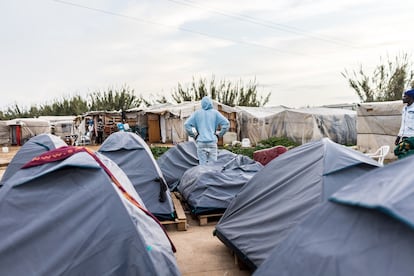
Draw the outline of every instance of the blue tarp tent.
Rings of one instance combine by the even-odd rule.
[[[127,175],[148,209],[159,219],[164,220],[174,220],[174,208],[170,192],[158,164],[155,160],[150,149],[146,143],[141,137],[133,132],[120,132],[116,132],[107,137],[104,142],[100,147],[98,151],[114,161]]]
[[[284,276],[291,275],[309,275],[332,276],[365,275],[386,276],[391,275],[410,276],[414,273],[414,181],[411,174],[414,163],[414,157],[408,157],[390,164],[382,168],[361,176],[331,196],[330,200],[312,212],[284,241],[274,248],[269,256],[256,271],[254,275],[278,275]]]
[[[232,200],[238,193],[243,186],[259,171],[264,167],[261,164],[244,155],[236,155],[235,153],[233,158],[225,164],[215,163],[207,165],[198,165],[187,170],[182,177],[177,188],[190,207],[192,213],[197,215],[211,213],[223,213]]]
[[[269,255],[272,249],[285,239],[295,226],[303,220],[309,213],[334,192],[348,183],[353,179],[367,172],[380,166],[376,161],[361,153],[333,142],[327,138],[308,143],[290,150],[270,162],[247,183],[243,187],[235,199],[231,202],[226,211],[216,226],[215,233],[220,240],[234,251],[241,260],[253,270],[263,262]]]
[[[174,249],[164,229],[155,218],[146,209],[128,178],[116,164],[104,156],[97,153],[93,154],[84,148],[63,147],[52,151],[46,152],[34,161],[33,166],[19,170],[8,179],[0,191],[0,231],[2,235],[0,242],[0,266],[2,275],[180,275],[173,251]]]
[[[170,149],[158,158],[157,162],[171,191],[175,190],[181,179],[183,175],[187,170],[191,168],[199,165],[197,154],[197,150],[196,143],[192,141],[186,141],[178,144]],[[225,164],[234,158],[235,154],[227,150],[222,150],[218,149],[218,157],[217,164]]]
[[[50,134],[40,134],[31,138],[22,146],[14,156],[7,167],[6,171],[5,171],[0,183],[0,186],[17,171],[25,164],[30,161],[33,157],[37,156],[47,151],[55,149],[67,145],[60,137]]]

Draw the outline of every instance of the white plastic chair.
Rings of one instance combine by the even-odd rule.
[[[381,165],[383,165],[385,157],[389,152],[390,148],[390,146],[388,145],[383,145],[373,153],[367,153],[366,155],[372,158],[377,160],[377,162]]]

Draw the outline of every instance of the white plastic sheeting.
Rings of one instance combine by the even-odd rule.
[[[389,102],[382,102],[362,103],[357,105],[357,146],[359,151],[366,152],[374,152],[383,145],[389,145],[392,150],[394,147],[394,143],[400,127],[401,121],[401,112],[404,105],[401,101],[393,101]],[[385,159],[396,159],[391,149]]]
[[[328,108],[324,107],[293,109],[282,106],[275,107],[236,107],[239,111],[238,117],[240,129],[240,134],[241,138],[249,138],[252,144],[256,144],[261,140],[267,139],[271,137],[286,137],[300,144],[302,144],[320,139],[326,137],[337,143],[347,145],[356,145],[356,112],[352,110],[337,108]]]
[[[43,119],[33,118],[18,118],[7,121],[7,125],[10,126],[14,126],[19,125],[21,128],[21,141],[19,141],[23,144],[31,138],[40,134],[46,134],[51,133],[51,130],[49,121]]]
[[[7,121],[0,121],[0,145],[6,145],[10,144],[10,139],[9,128],[7,124]]]

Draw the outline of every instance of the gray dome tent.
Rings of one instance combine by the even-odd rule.
[[[157,162],[163,174],[168,185],[170,190],[174,190],[177,186],[182,176],[186,170],[199,164],[196,145],[193,141],[188,141],[186,142],[180,143],[171,148],[157,159]]]
[[[182,177],[180,182],[177,188],[190,207],[192,213],[197,215],[211,213],[219,213],[224,212],[227,207],[243,186],[247,182],[259,171],[264,167],[260,164],[246,156],[240,155],[235,155],[230,161],[223,165],[219,163],[213,163],[213,165],[201,165],[193,167],[187,170]]]
[[[25,164],[35,157],[45,152],[67,145],[60,137],[50,134],[40,134],[29,139],[18,151],[14,156],[7,167],[6,171],[4,173],[0,183],[0,186],[17,171]]]
[[[380,169],[364,174],[331,196],[330,200],[312,212],[284,241],[274,248],[267,259],[259,266],[254,275],[275,275],[275,270],[280,276],[295,275],[311,275],[332,276],[365,275],[386,276],[390,275],[409,276],[413,275],[414,267],[414,182],[411,174],[414,161],[414,157],[409,157],[404,160],[394,162]]]
[[[301,221],[317,206],[338,189],[347,184],[353,179],[368,171],[380,166],[377,162],[361,153],[333,142],[327,138],[321,140],[308,143],[290,150],[269,163],[248,182],[243,187],[237,196],[231,203],[218,223],[214,232],[219,239],[236,253],[239,258],[253,270],[265,260],[273,248],[283,240],[297,224]]]
[[[162,173],[157,163],[154,158],[150,149],[146,143],[141,137],[134,133],[120,131],[112,134],[106,138],[104,142],[100,147],[98,151],[112,160],[124,171],[131,181],[134,187],[142,199],[149,211],[153,213],[158,219],[165,220],[170,220],[174,219],[174,208],[170,192]]]
[[[117,165],[103,155],[90,153],[86,148],[63,147],[45,153],[27,167],[19,170],[7,180],[0,192],[0,229],[2,236],[0,243],[0,266],[3,275],[78,275],[180,275],[169,238],[160,224],[145,208],[127,177]],[[44,163],[45,157],[51,160]]]
[[[157,159],[157,162],[171,191],[175,190],[184,173],[191,168],[199,165],[197,153],[197,148],[195,142],[191,141],[180,143],[173,147],[163,154]],[[234,158],[235,154],[227,150],[222,150],[218,149],[218,159],[216,164],[224,164],[228,162]]]

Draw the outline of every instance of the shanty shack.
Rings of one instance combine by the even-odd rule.
[[[193,112],[201,108],[200,101],[196,101],[192,102],[185,102],[178,104],[172,104],[168,103],[151,106],[145,109],[134,109],[126,110],[126,117],[137,122],[135,128],[147,133],[147,139],[149,143],[174,143],[174,144],[188,140],[188,137],[185,131],[184,124],[187,118],[190,117]],[[230,124],[229,132],[237,134],[238,130],[237,121],[237,110],[234,108],[215,101],[213,101],[213,107],[222,114],[229,120]],[[223,143],[223,139],[219,139],[219,145]]]

